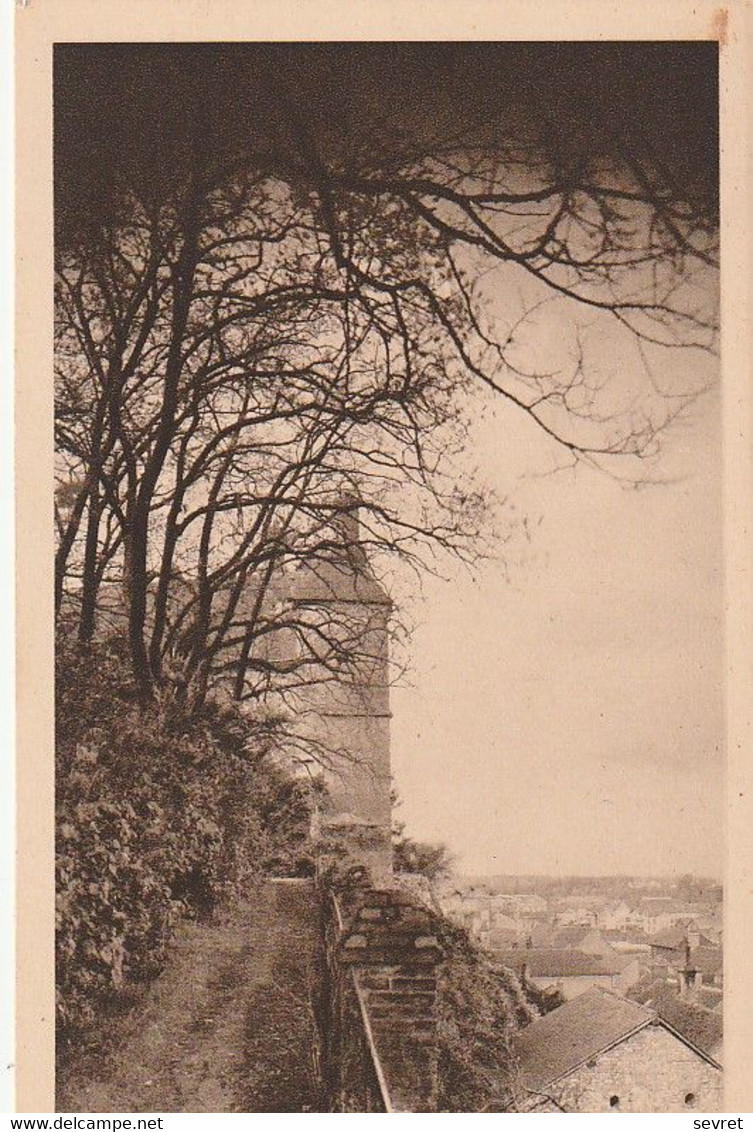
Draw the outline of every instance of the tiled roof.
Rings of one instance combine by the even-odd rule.
[[[678,927],[673,927],[662,930],[651,937],[649,941],[651,945],[664,948],[677,950],[681,949],[686,941],[687,934],[685,929]]]
[[[574,925],[572,926],[565,926],[556,928],[553,937],[553,945],[560,948],[576,947],[579,942],[593,930],[592,928],[583,926]]]
[[[637,1002],[650,1006],[660,996],[668,990],[669,986],[666,976],[657,977],[649,972],[630,988],[629,997]],[[676,984],[673,984],[673,993],[676,993]]]
[[[306,563],[291,575],[288,594],[290,601],[312,603],[349,602],[390,606],[391,602],[384,589],[371,572],[364,557],[360,558],[351,555],[351,560],[345,559],[329,561],[323,559],[314,563]]]
[[[529,935],[534,947],[539,948],[552,946],[556,927],[547,923],[537,923],[531,929]]]
[[[691,965],[701,972],[705,979],[711,978],[723,970],[723,953],[721,949],[712,947],[700,946],[691,951]]]
[[[548,924],[538,924],[531,930],[531,936],[534,946],[540,948],[576,948],[582,939],[594,929],[590,926],[580,925],[565,926]]]
[[[602,988],[593,988],[532,1023],[515,1036],[513,1048],[522,1082],[526,1087],[534,1090],[543,1088],[655,1020],[657,1016],[654,1011]]]
[[[723,1037],[723,1020],[722,1015],[680,997],[665,990],[652,1004],[661,1018],[696,1047],[710,1056],[718,1058],[720,1045]]]
[[[666,977],[654,977],[648,974],[630,988],[629,997],[645,1005],[658,1009],[660,1004],[665,1002],[669,999],[679,999],[677,981],[671,981]],[[694,992],[700,1006],[716,1013],[720,1011],[723,1001],[723,993],[721,988],[708,985],[700,985]]]
[[[611,929],[607,928],[599,928],[600,933],[608,941],[635,941],[644,944],[647,942],[647,936],[641,927],[631,926],[626,928]]]
[[[512,917],[496,911],[493,915],[493,921],[495,929],[504,930],[512,930],[520,934],[524,933],[525,929],[521,924]]]
[[[507,928],[496,928],[496,927],[486,932],[483,938],[485,947],[501,950],[514,950],[525,954],[524,940],[519,930]]]
[[[680,950],[686,942],[688,937],[688,929],[678,926],[665,929],[649,938],[650,945],[675,950]],[[717,950],[710,946],[711,942],[708,938],[701,934],[699,935],[701,946],[694,950]]]
[[[594,975],[605,976],[616,974],[623,970],[630,958],[615,953],[605,957],[571,949],[520,948],[512,950],[492,950],[496,963],[519,970],[525,965],[530,976],[536,978],[559,978]]]
[[[708,1009],[715,1012],[721,1012],[723,1008],[723,993],[721,988],[702,985],[698,990],[699,1003]]]
[[[701,905],[678,900],[671,897],[643,897],[640,902],[640,906],[645,912],[660,914],[685,915],[689,917],[694,917],[702,914],[703,909]]]

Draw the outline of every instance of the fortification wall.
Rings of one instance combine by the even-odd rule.
[[[427,911],[402,891],[367,889],[330,896],[325,934],[328,972],[327,1025],[331,1043],[327,1056],[329,1082],[337,1111],[431,1112],[437,1109],[436,970],[441,954]]]

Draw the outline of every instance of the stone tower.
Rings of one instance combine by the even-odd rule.
[[[391,880],[391,785],[388,629],[391,601],[371,571],[360,538],[358,500],[348,501],[337,524],[342,543],[327,560],[300,567],[291,578],[287,597],[302,618],[323,619],[330,637],[338,638],[355,660],[344,669],[341,680],[329,669],[321,680],[315,679],[301,692],[302,731],[309,734],[323,761],[328,797],[320,815],[321,831],[338,830],[352,847],[353,854],[370,868],[375,884],[386,885]]]

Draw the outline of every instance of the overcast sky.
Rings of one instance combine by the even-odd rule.
[[[413,687],[393,692],[393,767],[409,831],[418,838],[445,841],[458,856],[460,869],[471,873],[660,874],[687,871],[717,875],[721,872],[723,769],[721,677],[721,485],[718,395],[713,391],[702,396],[666,437],[660,472],[670,483],[635,491],[587,469],[534,478],[529,474],[551,465],[551,453],[525,424],[518,425],[487,406],[475,435],[474,452],[494,484],[512,492],[515,505],[535,522],[530,544],[519,539],[509,551],[507,569],[500,561],[486,566],[475,582],[458,573],[450,582],[428,582],[411,643]],[[506,459],[498,458],[503,423]]]

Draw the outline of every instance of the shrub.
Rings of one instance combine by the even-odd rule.
[[[437,994],[440,1092],[439,1110],[456,1112],[514,1111],[514,1098],[511,1092],[513,1069],[510,1043],[515,1033],[539,1015],[539,1009],[532,999],[527,986],[512,971],[496,968],[488,956],[470,938],[467,931],[442,915],[435,918],[435,931],[445,956],[438,969]]]
[[[56,690],[57,986],[59,1034],[64,1041],[91,1025],[106,1008],[127,998],[133,986],[151,978],[162,968],[175,926],[182,917],[208,915],[220,902],[236,896],[262,872],[301,872],[312,868],[308,851],[309,803],[307,787],[277,766],[271,749],[275,730],[268,721],[254,725],[233,706],[209,705],[197,718],[188,718],[173,706],[137,704],[115,641],[84,649],[61,640],[57,652]]]

